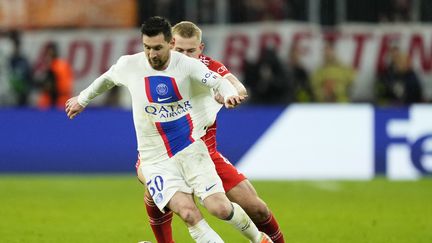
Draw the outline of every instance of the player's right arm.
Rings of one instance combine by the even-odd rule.
[[[88,87],[84,90],[77,96],[70,98],[66,103],[66,111],[68,118],[73,119],[77,115],[83,111],[85,107],[89,104],[91,100],[115,86],[115,83],[108,78],[104,73],[103,75],[98,78]]]
[[[121,57],[118,62],[114,65],[107,71],[99,77],[91,84],[87,88],[80,92],[78,96],[73,97],[66,102],[66,108],[65,110],[69,118],[72,119],[77,115],[82,112],[87,105],[96,97],[112,88],[119,83],[114,82],[116,75],[116,69],[121,59]]]

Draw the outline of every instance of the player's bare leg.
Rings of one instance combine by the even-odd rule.
[[[174,241],[172,238],[172,230],[171,223],[173,215],[171,212],[162,213],[157,207],[154,203],[147,190],[146,189],[145,196],[146,209],[149,216],[149,221],[158,243],[173,243]],[[231,206],[216,213],[219,218],[226,220],[229,216],[227,210],[232,211],[232,207]],[[190,228],[191,234],[197,234],[194,232],[200,232],[204,230],[197,229],[209,227],[205,221],[203,221],[196,227]],[[239,187],[233,191],[235,199],[235,195],[241,191],[246,192]],[[138,176],[139,180],[142,181],[144,177]],[[212,210],[220,210],[220,208],[218,209],[212,208]],[[259,230],[265,233],[267,233],[260,229]],[[251,207],[251,204],[247,205]],[[270,215],[267,212],[266,215]],[[238,201],[243,201],[242,199]]]
[[[260,231],[272,236],[272,240],[276,243],[284,243],[283,236],[276,221],[264,202],[258,197],[255,190],[248,180],[244,180],[228,191],[227,195],[230,200],[239,204],[246,212],[251,218]],[[172,228],[171,224],[173,216],[172,212],[162,213],[153,202],[153,200],[146,189],[144,199],[145,203],[150,225],[158,243],[174,243],[172,235]],[[137,170],[139,181],[144,184],[145,180],[140,170]]]
[[[182,219],[188,226],[192,226],[198,223],[202,218],[202,216],[199,210],[196,206],[192,195],[181,192],[176,192],[175,194],[169,202],[168,207]]]
[[[182,219],[187,225],[191,236],[196,242],[201,243],[223,243],[223,241],[217,233],[210,227],[202,216],[199,210],[196,205],[192,195],[181,192],[176,192],[169,202],[168,207]]]
[[[276,243],[284,243],[284,238],[282,233],[276,220],[267,206],[263,200],[259,198],[256,191],[252,185],[248,180],[244,180],[238,184],[227,192],[226,194],[229,199],[230,200],[240,205],[250,217],[260,231],[265,233]]]
[[[241,233],[253,243],[270,242],[272,241],[267,241],[267,236],[262,234],[255,225],[246,213],[238,204],[230,202],[224,193],[216,193],[206,197],[203,201],[204,205],[210,213],[218,218],[226,221],[237,229]]]
[[[149,216],[149,221],[150,225],[158,243],[174,243],[172,235],[172,228],[171,224],[173,216],[172,212],[162,213],[157,207],[146,189],[145,196],[145,201],[147,213]],[[249,209],[248,211],[252,212],[253,211],[252,215],[261,215],[261,217],[255,217],[254,220],[258,222],[261,227],[258,227],[259,231],[263,232],[267,234],[274,232],[279,230],[277,223],[273,220],[276,226],[274,227],[270,224],[273,227],[262,227],[262,223],[261,219],[269,219],[269,214],[271,217],[271,214],[262,200],[259,200],[262,204],[256,204],[258,207],[256,211]],[[250,193],[253,199],[252,202],[256,201],[255,198],[258,198],[255,190],[250,183],[246,183],[247,179],[237,184],[234,190],[230,189],[231,195],[234,199],[246,205],[244,199],[247,199],[247,197],[243,199],[235,196],[243,193]],[[141,183],[145,185],[145,179],[142,174],[141,170],[137,170],[138,179]],[[227,209],[225,207],[225,212],[221,211],[219,213],[219,218],[226,219],[225,214]],[[250,207],[254,205],[255,204],[247,204]],[[283,242],[283,237],[280,237],[282,241],[277,242]],[[136,164],[139,165],[139,160]]]
[[[171,224],[173,216],[173,212],[175,213],[187,224],[190,235],[197,243],[223,243],[223,241],[220,237],[207,223],[196,206],[195,202],[191,194],[180,192],[176,192],[169,202],[165,213],[161,212],[154,202],[147,189],[145,192],[144,199],[149,220],[150,225],[158,243],[174,243]],[[141,170],[137,168],[137,179],[145,186],[145,178]],[[138,159],[136,167],[139,167],[140,162]]]
[[[238,184],[226,193],[227,197],[232,201],[240,205],[248,214],[254,222],[261,222],[266,220],[270,216],[270,212],[267,206],[264,201],[259,198],[256,191],[253,187],[248,180],[244,180]]]

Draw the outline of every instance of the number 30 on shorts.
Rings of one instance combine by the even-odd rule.
[[[156,193],[157,192],[161,192],[163,189],[164,185],[164,181],[162,177],[163,176],[157,175],[159,176],[155,176],[154,179],[150,179],[146,184],[149,191],[153,198]]]

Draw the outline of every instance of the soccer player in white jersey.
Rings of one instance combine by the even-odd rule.
[[[206,134],[202,139],[206,144],[217,172],[222,181],[227,196],[231,201],[240,205],[246,212],[257,226],[259,230],[265,233],[276,243],[285,243],[284,238],[276,219],[271,212],[265,203],[257,194],[255,189],[245,176],[241,173],[217,150],[216,141],[216,122],[208,128]],[[221,63],[209,57],[202,54],[204,47],[204,43],[202,43],[202,32],[198,26],[191,22],[187,21],[183,21],[173,26],[173,37],[175,42],[173,49],[186,55],[200,60],[211,70],[228,79],[241,95],[246,95],[247,91],[241,82]],[[173,243],[171,226],[172,216],[171,212],[161,213],[152,200],[148,191],[146,191],[145,198],[146,210],[149,216],[149,222],[151,226],[158,243]],[[223,105],[223,100],[219,95],[215,98]]]
[[[77,96],[67,101],[66,110],[68,117],[72,119],[82,111],[93,98],[117,85],[125,86],[131,94],[133,115],[141,164],[139,170],[143,173],[147,187],[154,201],[160,210],[164,211],[166,207],[179,215],[187,225],[192,238],[197,242],[224,242],[210,227],[202,217],[194,202],[192,193],[201,198],[204,205],[211,214],[230,223],[252,242],[272,242],[265,234],[260,232],[240,206],[230,202],[224,193],[222,183],[216,172],[205,143],[200,139],[205,133],[208,126],[213,123],[220,106],[213,98],[213,88],[223,97],[225,106],[230,109],[241,103],[244,99],[227,80],[212,72],[200,61],[170,50],[173,43],[170,23],[166,19],[159,17],[152,17],[143,24],[141,29],[144,52],[121,57],[109,70],[98,78]]]

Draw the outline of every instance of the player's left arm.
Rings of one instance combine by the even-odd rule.
[[[220,93],[223,98],[224,102],[226,108],[233,108],[240,104],[244,101],[245,97],[241,96],[231,82],[217,74],[208,69],[205,65],[198,60],[190,58],[187,61],[192,62],[188,66],[190,70],[189,74],[192,79],[200,81],[204,85],[210,88],[214,89],[219,93]]]
[[[224,78],[225,78],[234,86],[237,91],[239,95],[245,98],[248,96],[247,91],[247,90],[240,80],[234,75],[231,73],[229,73],[224,76]],[[224,104],[224,100],[222,96],[218,93],[215,94],[215,99],[218,103],[223,104]]]
[[[247,91],[245,87],[237,77],[233,74],[230,71],[224,64],[216,60],[212,59],[210,59],[208,65],[207,65],[210,70],[216,72],[220,75],[228,80],[236,89],[239,95],[244,96],[242,97],[247,97]],[[223,100],[221,95],[217,93],[216,92],[215,97],[216,101],[222,104],[224,104],[224,100]]]
[[[249,95],[247,94],[247,90],[243,84],[240,80],[238,80],[236,76],[230,73],[223,78],[225,78],[235,87],[239,95],[247,97],[245,96]]]

